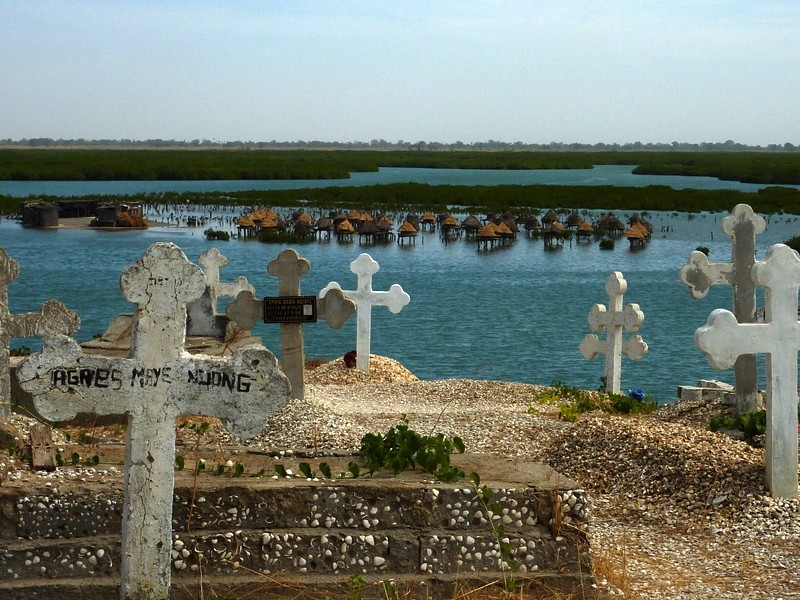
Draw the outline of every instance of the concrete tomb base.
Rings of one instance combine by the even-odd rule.
[[[412,597],[454,597],[453,590],[475,588],[504,579],[502,564],[514,562],[517,570],[504,575],[518,586],[551,597],[554,590],[586,597],[602,596],[591,573],[592,560],[585,530],[589,519],[588,497],[576,484],[544,465],[470,454],[453,457],[453,463],[466,472],[479,472],[493,494],[486,501],[467,478],[455,484],[433,483],[420,471],[341,478],[353,456],[305,459],[316,471],[320,461],[329,463],[334,479],[271,478],[278,462],[298,474],[298,459],[275,458],[242,450],[235,456],[247,465],[243,476],[200,474],[195,485],[193,468],[175,472],[171,598],[215,597],[209,593],[239,597],[297,597],[299,590],[313,591],[313,597],[345,597],[356,580],[364,578],[364,597],[386,597],[382,582],[390,581],[399,594],[412,590]],[[0,596],[6,600],[57,597],[61,600],[118,598],[123,497],[121,474],[98,481],[52,479],[50,485],[9,482],[0,489]],[[265,470],[262,477],[253,477],[256,468]],[[500,523],[505,531],[499,536],[494,528]]]

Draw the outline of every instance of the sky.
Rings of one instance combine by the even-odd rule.
[[[0,0],[0,138],[164,139],[230,141],[391,141],[567,143],[691,143],[732,141],[749,145],[800,144],[800,2],[796,0],[251,0],[62,0]]]

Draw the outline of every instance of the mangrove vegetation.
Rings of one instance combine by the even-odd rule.
[[[72,149],[54,148],[22,149],[0,149],[0,180],[39,181],[196,180],[348,179],[351,172],[375,172],[381,167],[401,167],[516,170],[527,169],[588,169],[596,165],[636,165],[634,173],[717,177],[721,179],[773,185],[800,184],[800,152],[678,152],[614,151],[592,152],[439,150],[252,150],[230,149]]]
[[[309,188],[297,190],[260,190],[233,192],[169,192],[127,195],[118,197],[92,195],[75,199],[172,204],[303,207],[331,210],[406,211],[497,213],[510,211],[516,214],[533,213],[550,208],[688,212],[713,211],[728,211],[737,204],[746,203],[762,214],[800,214],[800,191],[794,188],[769,187],[755,193],[732,190],[717,190],[675,189],[664,186],[651,186],[640,188],[608,186],[515,185],[477,186],[430,185],[415,183],[348,187]],[[19,214],[22,200],[16,197],[0,196],[0,211],[4,214]],[[56,202],[65,200],[60,197],[36,196],[42,200]]]

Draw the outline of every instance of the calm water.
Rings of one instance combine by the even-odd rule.
[[[64,196],[90,194],[127,194],[171,191],[188,192],[294,189],[339,186],[361,186],[396,183],[415,182],[433,185],[552,185],[645,187],[651,185],[660,185],[681,189],[726,189],[753,192],[767,186],[721,180],[711,177],[633,175],[634,166],[602,165],[589,169],[559,170],[499,170],[384,168],[372,173],[352,173],[350,179],[330,180],[274,180],[258,181],[246,180],[224,181],[114,181],[78,182],[28,181],[22,182],[0,181],[0,195],[23,197],[34,195],[49,195]]]
[[[613,251],[600,251],[598,244],[568,244],[560,251],[544,251],[542,241],[520,237],[512,246],[485,253],[466,241],[442,245],[437,234],[419,234],[416,245],[361,246],[357,244],[315,243],[294,247],[312,263],[311,272],[302,279],[303,293],[312,295],[333,279],[349,290],[357,284],[348,264],[362,252],[369,252],[382,266],[372,282],[377,291],[398,282],[411,295],[411,303],[396,315],[381,307],[373,311],[372,352],[396,358],[422,379],[469,377],[548,384],[556,380],[587,389],[597,389],[603,370],[603,356],[590,363],[579,354],[578,344],[590,330],[586,319],[593,303],[609,303],[603,286],[610,272],[620,270],[629,283],[625,303],[638,303],[646,316],[640,333],[651,349],[639,363],[623,359],[622,388],[640,387],[662,402],[675,399],[677,385],[692,385],[704,377],[732,381],[731,371],[714,371],[693,344],[692,335],[715,307],[731,308],[731,290],[717,285],[704,300],[694,300],[679,279],[679,269],[698,245],[709,246],[711,261],[730,260],[730,244],[719,228],[724,214],[704,213],[693,217],[653,212],[654,238],[645,250],[632,252],[622,239]],[[76,336],[82,342],[103,331],[116,314],[134,310],[118,290],[119,273],[155,241],[173,241],[194,261],[214,245],[231,261],[221,274],[223,282],[244,274],[255,287],[258,296],[277,295],[277,281],[266,273],[266,265],[287,246],[238,241],[208,243],[199,228],[154,227],[146,231],[118,232],[67,230],[48,231],[23,229],[13,221],[0,221],[0,244],[21,266],[21,276],[8,286],[11,312],[35,311],[46,299],[57,298],[80,314],[83,326]],[[338,332],[322,322],[305,327],[306,356],[336,358],[355,347],[355,324],[354,319]],[[771,216],[766,233],[759,237],[757,255],[762,259],[768,247],[800,233],[797,216]],[[52,183],[49,193],[66,195],[90,193],[96,183]],[[256,329],[267,347],[280,355],[277,328],[261,324]],[[135,192],[152,182],[102,182],[100,192],[117,193],[122,183]],[[207,189],[223,189],[221,182],[177,182]],[[38,346],[35,340],[14,340],[14,345]],[[0,194],[9,194],[9,182],[1,182]],[[501,172],[516,177],[531,172]],[[486,177],[486,172],[470,173],[470,177]],[[553,171],[535,173],[552,178]]]

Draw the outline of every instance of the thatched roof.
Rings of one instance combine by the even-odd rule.
[[[458,222],[456,218],[452,215],[448,215],[442,219],[441,224],[442,227],[458,227]]]
[[[504,225],[512,232],[517,232],[519,229],[516,221],[513,217],[509,217],[503,221]]]
[[[479,220],[474,215],[470,215],[462,221],[461,226],[464,229],[473,230],[477,231],[481,228],[481,224]]]
[[[385,214],[383,214],[375,221],[378,227],[381,228],[385,227],[387,231],[393,227],[393,221]]]
[[[417,230],[412,223],[408,221],[404,221],[398,229],[398,232],[407,235],[416,234]]]
[[[481,228],[477,233],[476,236],[477,239],[486,238],[494,238],[498,237],[496,227],[493,223],[489,223]]]
[[[540,229],[541,226],[538,219],[534,216],[530,216],[524,223],[525,228],[528,230]]]
[[[640,239],[645,239],[650,237],[650,233],[640,222],[635,222],[629,229],[625,231],[623,235],[627,238]]]
[[[336,225],[336,231],[340,233],[353,233],[355,230],[352,224],[346,219],[345,219]]]
[[[573,227],[577,226],[584,221],[582,217],[576,212],[573,212],[567,217],[566,222],[567,227]]]
[[[586,220],[584,220],[577,226],[578,232],[582,232],[591,233],[595,230],[594,229]]]
[[[374,223],[370,221],[364,223],[360,226],[359,233],[361,235],[370,235],[380,233],[379,227]]]
[[[315,227],[320,230],[325,230],[329,229],[334,225],[331,219],[327,217],[321,217],[315,222]]]
[[[303,236],[308,236],[314,234],[314,232],[310,224],[298,219],[294,225],[294,233]]]
[[[500,224],[495,226],[495,230],[496,234],[502,237],[511,236],[515,234],[505,223],[501,222]]]
[[[545,225],[549,224],[558,220],[558,216],[552,208],[541,218],[541,224]]]
[[[421,221],[427,223],[431,223],[435,222],[436,219],[433,213],[429,211],[428,211],[423,214]]]

